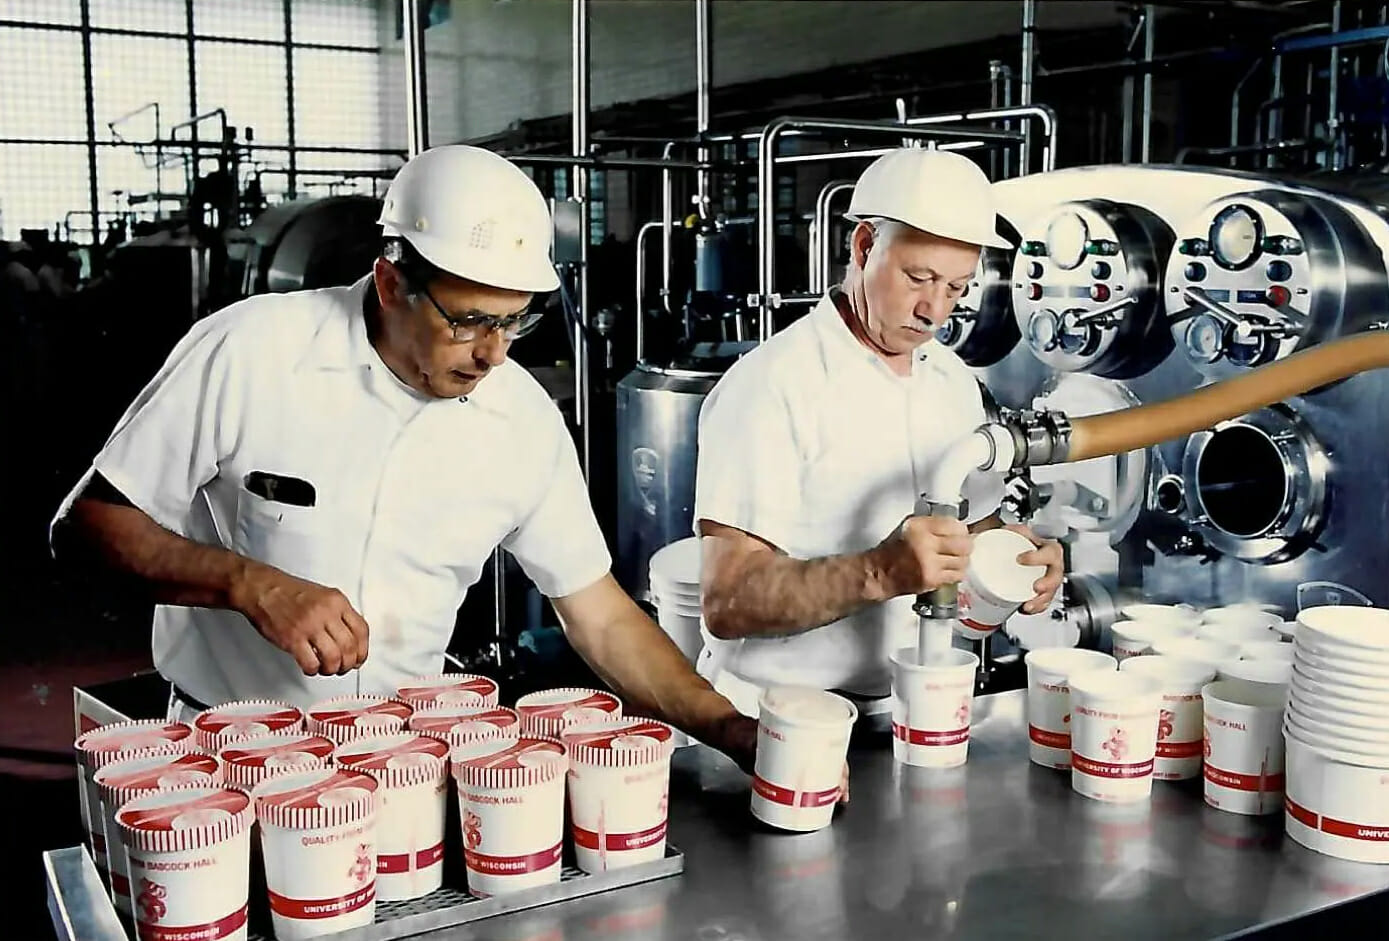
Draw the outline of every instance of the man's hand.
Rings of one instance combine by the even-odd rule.
[[[305,675],[343,675],[361,666],[368,654],[368,625],[340,591],[298,578],[268,565],[252,563],[238,582],[232,594],[233,607],[244,615],[265,639],[294,658]]]
[[[751,775],[755,769],[758,723],[756,719],[738,714],[726,717],[714,728],[706,743],[732,758],[744,772]],[[846,760],[842,770],[840,795],[837,803],[847,804],[849,800],[849,767]]]
[[[898,529],[873,551],[881,563],[883,598],[920,594],[947,584],[957,583],[963,579],[968,566],[972,543],[968,528],[959,519],[937,516],[914,516],[906,518]]]
[[[1021,611],[1026,614],[1035,614],[1044,611],[1050,604],[1056,592],[1061,585],[1064,573],[1064,557],[1061,545],[1053,540],[1045,540],[1036,535],[1028,526],[1015,524],[1004,527],[1029,539],[1037,548],[1019,555],[1016,560],[1023,565],[1046,565],[1046,574],[1032,586],[1037,595],[1022,605]]]

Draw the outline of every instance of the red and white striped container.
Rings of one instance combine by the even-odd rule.
[[[443,741],[451,747],[485,738],[516,737],[521,734],[520,717],[516,711],[507,707],[467,706],[451,706],[416,712],[407,722],[409,730]]]
[[[377,824],[377,898],[381,901],[403,901],[422,897],[442,886],[445,824],[449,769],[448,764],[449,745],[442,741],[410,732],[362,738],[338,747],[333,760],[340,767],[363,771],[374,777],[381,786]]]
[[[460,746],[452,751],[452,772],[458,785],[468,885],[473,894],[483,897],[560,882],[564,810],[565,774],[568,765],[565,747],[557,740],[525,736],[517,738],[479,740]]]
[[[306,725],[309,732],[327,737],[339,744],[366,736],[378,735],[401,731],[414,711],[410,705],[400,700],[379,696],[366,695],[336,697],[316,703],[308,709]]]
[[[851,701],[820,689],[783,686],[767,688],[760,697],[757,744],[751,799],[751,813],[765,823],[781,829],[806,832],[829,826],[842,789],[842,777],[850,733],[859,712]]]
[[[521,719],[522,730],[525,735],[556,738],[568,727],[579,723],[599,721],[622,717],[622,704],[617,697],[607,692],[584,688],[557,688],[532,693],[518,699],[515,708]]]
[[[446,674],[437,676],[418,677],[405,682],[397,688],[397,697],[410,704],[415,710],[426,711],[441,707],[464,706],[496,706],[499,701],[499,687],[495,681],[485,676],[470,674]]]
[[[160,791],[132,799],[119,809],[115,819],[128,853],[138,941],[243,941],[247,938],[250,826],[253,818],[248,795],[230,788],[196,788],[183,790]]]
[[[303,728],[303,713],[297,708],[287,703],[269,700],[246,700],[232,702],[211,708],[199,714],[193,721],[198,747],[215,754],[223,747],[237,740],[279,731],[297,731]]]
[[[571,726],[561,738],[569,753],[568,785],[572,834],[578,868],[593,873],[662,859],[665,853],[670,759],[675,747],[672,727],[649,719],[629,718]]]
[[[260,824],[266,879],[274,935],[278,941],[296,941],[371,924],[374,920],[376,895],[376,824],[379,784],[366,772],[343,768],[323,768],[269,777],[252,791],[257,820]]]
[[[224,779],[227,784],[249,792],[263,780],[282,774],[325,767],[330,761],[336,743],[326,737],[303,731],[289,731],[272,733],[239,740],[222,748],[218,754],[223,764]]]
[[[97,770],[93,775],[100,797],[103,831],[108,851],[112,901],[122,913],[132,915],[128,861],[115,818],[117,810],[128,801],[156,791],[218,786],[221,782],[221,765],[215,757],[201,752],[167,752],[156,749],[153,753],[136,753],[112,762]]]
[[[1116,803],[1147,800],[1151,793],[1163,686],[1158,679],[1130,671],[1120,672],[1107,667],[1071,674],[1067,679],[1071,694],[1071,788],[1083,796],[1102,801]]]
[[[93,729],[79,736],[74,743],[80,774],[80,798],[83,827],[93,851],[93,857],[99,871],[106,875],[108,868],[106,841],[101,817],[100,796],[93,777],[96,770],[113,761],[132,753],[152,750],[187,751],[194,743],[192,727],[186,723],[161,720],[137,720],[110,724]]]

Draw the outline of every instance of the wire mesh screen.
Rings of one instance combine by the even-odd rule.
[[[393,31],[395,2],[384,0],[86,0],[4,0],[0,8],[0,239],[18,240],[21,229],[44,229],[61,239],[96,240],[113,221],[129,224],[180,217],[198,178],[215,172],[235,175],[237,185],[255,197],[241,203],[250,212],[283,199],[342,192],[379,192],[381,179],[399,166],[405,138],[394,117],[403,110],[403,84],[388,72],[399,60]]]

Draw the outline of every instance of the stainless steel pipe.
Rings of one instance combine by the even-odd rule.
[[[419,0],[402,0],[401,9],[405,55],[407,148],[412,157],[428,148],[427,87],[426,77],[424,24]]]
[[[635,359],[637,364],[645,363],[644,354],[645,331],[644,320],[644,302],[646,290],[646,238],[651,231],[663,225],[660,221],[648,221],[639,228],[635,241],[636,267],[635,302]]]
[[[588,348],[590,208],[588,200],[588,171],[585,166],[576,164],[571,169],[572,188],[571,197],[579,202],[579,254],[576,323],[574,331],[576,405],[575,415],[580,437],[580,457],[586,480],[591,468],[590,390],[590,352]],[[572,94],[572,149],[574,157],[587,158],[589,141],[589,0],[572,0],[572,58],[571,62]]]
[[[854,189],[854,181],[841,181],[828,182],[817,195],[813,220],[812,241],[809,253],[810,265],[808,273],[809,294],[822,294],[828,286],[832,246],[829,236],[830,205],[837,194]]]
[[[709,150],[702,142],[709,132],[712,64],[711,0],[696,0],[696,133],[701,143],[696,155],[700,164],[707,165],[709,161]],[[697,209],[703,217],[709,209],[710,178],[708,169],[701,169],[697,174]]]
[[[1023,10],[1020,89],[1020,104],[1025,107],[1031,105],[1035,67],[1036,0],[1023,0]],[[1025,167],[1030,163],[1031,147],[1030,125],[1024,125],[1024,142],[1022,148],[1022,163]]]
[[[1145,4],[1145,39],[1143,87],[1142,122],[1140,159],[1145,165],[1151,161],[1151,146],[1153,91],[1153,75],[1151,65],[1154,53],[1156,16],[1154,3]]]

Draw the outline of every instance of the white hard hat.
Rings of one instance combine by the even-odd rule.
[[[400,169],[387,191],[379,221],[385,235],[403,238],[427,261],[446,272],[484,285],[524,292],[549,292],[560,286],[550,255],[553,228],[547,200],[528,176],[505,158],[486,150],[465,145],[447,145],[427,150],[415,156]]]
[[[855,185],[847,217],[855,221],[878,217],[896,220],[920,231],[980,246],[1010,249],[1011,243],[996,234],[996,212],[991,182],[971,159],[952,152],[919,148],[900,148],[878,158],[862,174]]]

